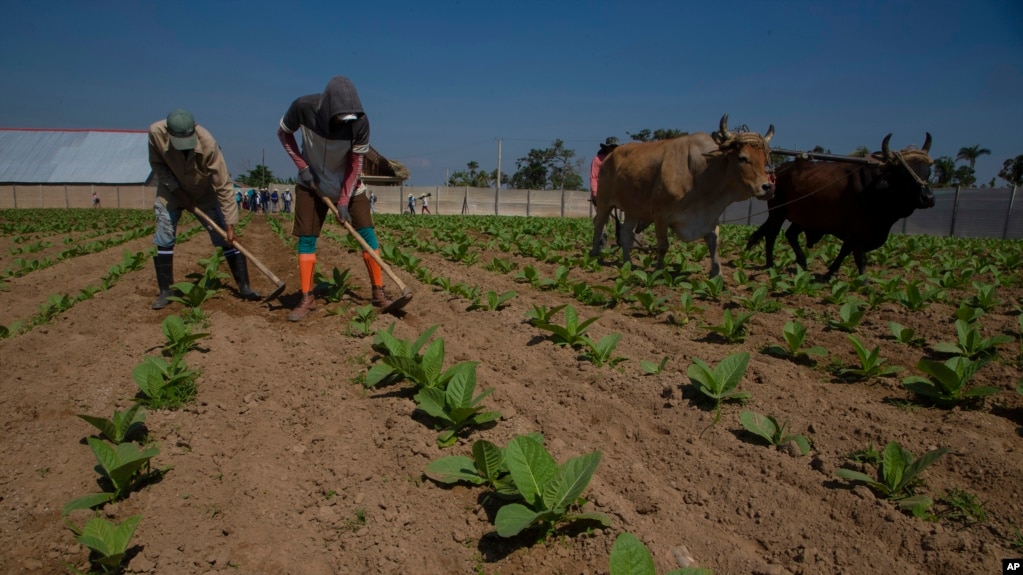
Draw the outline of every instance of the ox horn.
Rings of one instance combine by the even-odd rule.
[[[883,140],[882,145],[882,155],[887,158],[892,156],[889,146],[889,143],[893,133],[889,133]]]
[[[719,131],[723,137],[727,139],[731,139],[733,135],[727,128],[728,119],[728,115],[727,113],[722,116],[719,125]]]
[[[772,138],[773,138],[774,134],[774,127],[772,123],[769,127],[768,131],[764,134],[763,138],[765,142],[765,143],[769,143]]]
[[[928,153],[932,142],[932,138],[930,132],[925,132],[926,136],[923,146],[921,149],[923,152]]]

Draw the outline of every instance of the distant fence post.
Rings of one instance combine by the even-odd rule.
[[[1017,187],[1015,184],[1010,192],[1009,202],[1003,228],[1002,239],[1007,239],[1007,237],[1012,211],[1014,201],[1014,197],[1016,192]]]
[[[441,202],[440,200],[439,185],[435,188],[436,194],[437,192],[437,197],[435,201],[435,209],[438,211],[435,213],[439,214],[440,212],[440,206]]]
[[[531,214],[531,190],[527,189],[527,196],[526,215],[528,218]]]
[[[116,207],[120,209],[120,187],[116,185]]]
[[[747,220],[747,224],[745,225],[751,225],[751,220],[753,204],[753,200],[749,198],[748,203]]]
[[[39,186],[39,206],[40,208],[44,207],[43,196],[43,188],[41,184]]]
[[[12,192],[14,208],[17,209],[17,200],[16,189],[16,185],[12,185]]]
[[[494,216],[499,215],[499,186],[495,188],[494,209]]]
[[[562,186],[561,193],[561,217],[564,218],[565,216],[565,191],[563,187]]]
[[[955,234],[955,231],[957,215],[960,193],[960,187],[958,184],[955,189],[953,209],[951,218],[951,222],[949,236],[954,238]]]
[[[66,208],[69,208],[69,201],[67,185],[64,185],[65,205]]]

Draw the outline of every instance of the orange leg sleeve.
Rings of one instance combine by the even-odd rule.
[[[380,267],[367,251],[362,251],[362,255],[371,279],[372,285],[375,287],[383,287],[382,272]],[[379,254],[379,250],[375,251]]]
[[[311,293],[316,260],[316,254],[299,254],[300,279],[302,293]]]

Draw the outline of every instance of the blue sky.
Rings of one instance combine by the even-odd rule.
[[[989,182],[1006,159],[1023,153],[1023,3],[1017,0],[937,1],[762,1],[574,2],[570,1],[300,2],[179,2],[8,2],[0,9],[5,25],[0,40],[0,67],[6,88],[0,92],[0,127],[143,129],[175,107],[188,108],[217,138],[235,175],[263,161],[280,177],[296,171],[275,137],[278,121],[295,97],[320,91],[333,74],[354,79],[371,122],[373,147],[410,167],[412,185],[437,185],[472,159],[489,171],[497,166],[497,138],[502,138],[502,172],[514,172],[516,159],[559,138],[586,164],[605,137],[648,129],[714,130],[722,114],[761,133],[774,123],[777,147],[808,149],[817,144],[842,154],[864,145],[876,150],[885,134],[893,132],[892,147],[922,144],[926,130],[933,134],[932,156],[955,155],[961,147],[979,144],[993,152],[977,162],[978,181]]]

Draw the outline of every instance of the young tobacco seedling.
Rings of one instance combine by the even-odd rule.
[[[644,373],[648,375],[657,375],[663,372],[665,366],[670,357],[666,356],[658,363],[647,360],[640,360],[640,366]]]
[[[598,367],[602,367],[606,365],[614,366],[622,362],[627,360],[627,358],[614,356],[614,352],[621,337],[621,333],[613,333],[605,336],[596,342],[584,336],[583,341],[587,349],[582,356]]]
[[[219,293],[219,289],[209,289],[203,285],[189,282],[179,282],[171,286],[172,290],[178,295],[173,295],[167,298],[168,300],[180,303],[190,308],[198,308],[206,302],[212,299]]]
[[[566,305],[564,309],[565,325],[563,326],[551,323],[535,323],[534,326],[540,329],[551,332],[551,340],[557,345],[566,345],[575,348],[585,345],[585,334],[589,326],[601,316],[597,316],[588,319],[580,323],[578,319],[578,314],[574,307],[570,305]]]
[[[62,512],[65,516],[76,509],[90,509],[109,502],[123,499],[137,483],[141,482],[150,476],[149,465],[151,458],[159,454],[159,448],[151,447],[141,451],[136,444],[128,442],[115,445],[111,445],[100,439],[89,437],[87,441],[99,464],[96,469],[112,485],[113,491],[87,495],[70,501],[63,507]]]
[[[342,272],[338,268],[334,267],[332,271],[331,279],[318,272],[314,276],[314,291],[317,295],[321,295],[328,303],[335,303],[340,301],[346,293],[350,291],[353,286],[353,282],[350,274],[350,270],[346,269]]]
[[[112,524],[102,517],[92,517],[81,530],[69,523],[68,525],[76,536],[76,541],[90,550],[89,560],[92,566],[98,568],[103,573],[114,573],[119,572],[130,542],[139,523],[142,519],[142,515],[133,515],[117,525]]]
[[[528,436],[517,436],[510,441],[504,452],[508,470],[524,503],[513,503],[502,506],[497,513],[494,521],[499,537],[512,537],[534,525],[540,525],[549,533],[554,531],[559,524],[577,521],[594,521],[604,526],[610,526],[610,518],[600,513],[574,513],[570,510],[581,506],[581,495],[589,483],[601,458],[599,451],[575,457],[559,465],[541,443]]]
[[[526,312],[526,317],[529,324],[535,326],[542,324],[550,323],[554,315],[556,314],[566,307],[566,305],[555,306],[551,308],[548,308],[541,304],[532,304],[532,309]]]
[[[177,315],[169,315],[162,323],[162,330],[165,336],[166,341],[163,347],[164,355],[171,357],[179,357],[194,349],[197,341],[210,335],[209,333],[192,333],[191,330],[182,318]]]
[[[189,370],[181,357],[175,358],[169,363],[161,357],[147,356],[144,361],[133,369],[133,378],[140,390],[142,397],[138,399],[141,404],[154,409],[168,408],[173,409],[194,400],[196,392],[195,381],[200,373],[198,370]]]
[[[976,324],[972,324],[960,319],[955,322],[958,337],[958,341],[953,343],[948,342],[938,343],[933,346],[934,351],[959,355],[972,359],[990,358],[997,355],[997,346],[1012,342],[1012,337],[1002,334],[987,338],[982,337]]]
[[[724,291],[724,279],[719,275],[712,278],[707,278],[701,279],[693,291],[699,298],[707,300],[718,301]]]
[[[437,442],[440,447],[449,447],[457,441],[457,433],[464,427],[470,425],[480,425],[501,418],[500,412],[483,412],[483,407],[478,404],[495,390],[491,388],[474,397],[476,382],[476,362],[467,362],[458,366],[469,366],[453,372],[445,388],[435,387],[423,387],[415,397],[419,409],[446,424],[437,437]]]
[[[921,359],[916,367],[931,377],[912,376],[903,379],[902,385],[922,398],[940,407],[950,408],[961,403],[982,401],[984,397],[998,393],[1000,389],[992,386],[966,387],[969,381],[978,370],[986,364],[986,360],[974,361],[962,356],[956,356],[943,363],[927,359]]]
[[[651,554],[644,544],[631,533],[623,532],[616,539],[610,554],[610,575],[656,575],[655,566]],[[665,575],[714,575],[710,568],[686,567],[672,570]]]
[[[892,441],[887,444],[883,453],[878,480],[858,471],[843,468],[836,471],[836,476],[843,479],[864,483],[886,498],[894,501],[902,508],[910,511],[916,516],[923,516],[934,502],[927,495],[914,495],[914,490],[919,482],[919,475],[935,461],[949,451],[949,448],[942,448],[931,451],[916,459],[896,442]]]
[[[517,293],[514,291],[509,291],[502,294],[498,295],[496,291],[491,290],[486,293],[486,304],[480,303],[479,299],[474,300],[468,307],[466,311],[472,311],[478,309],[483,309],[487,311],[497,311],[506,306],[507,302],[516,297]]]
[[[693,363],[688,369],[687,373],[694,387],[705,396],[713,400],[715,409],[715,424],[720,416],[720,404],[725,401],[742,401],[751,398],[750,392],[740,392],[735,390],[746,370],[750,357],[748,352],[740,352],[728,356],[712,369],[699,358],[694,358]]]
[[[969,300],[969,304],[973,307],[982,309],[988,313],[1003,302],[995,296],[995,291],[998,286],[995,283],[990,285],[979,282],[972,282],[972,284],[978,292]]]
[[[828,324],[832,329],[836,329],[847,332],[853,332],[862,320],[865,314],[865,310],[855,301],[849,301],[842,305],[839,312],[841,320],[829,320]]]
[[[667,310],[668,309],[667,302],[668,298],[665,296],[658,296],[653,292],[649,290],[635,293],[633,300],[636,304],[634,308],[644,312],[648,317],[653,317]]]
[[[896,300],[908,309],[914,311],[918,311],[926,307],[941,295],[941,290],[938,288],[933,288],[925,291],[921,291],[919,282],[914,281],[907,284],[905,288],[896,295]]]
[[[847,336],[853,346],[860,363],[859,367],[842,368],[839,372],[841,376],[860,380],[884,377],[896,374],[902,368],[895,366],[884,366],[885,359],[879,358],[879,346],[875,346],[872,350],[868,350],[854,335],[850,334]]]
[[[984,310],[980,308],[971,306],[967,303],[961,303],[955,314],[956,319],[972,323],[984,315]]]
[[[373,331],[371,326],[378,316],[377,312],[371,304],[354,308],[355,314],[346,327],[346,336],[362,338],[370,335]]]
[[[748,297],[737,297],[736,300],[745,308],[754,312],[762,312],[771,313],[780,309],[781,305],[778,301],[768,299],[768,290],[767,286],[760,286]]]
[[[784,358],[801,359],[808,359],[809,355],[821,356],[825,356],[829,353],[826,349],[820,346],[815,346],[805,349],[801,349],[804,343],[807,330],[805,326],[797,321],[788,321],[783,328],[783,336],[785,343],[785,347],[776,344],[767,346],[764,351],[770,354]]]
[[[781,424],[772,416],[764,415],[750,411],[742,411],[739,417],[741,425],[749,432],[762,438],[771,445],[777,447],[783,446],[789,442],[794,442],[802,455],[806,455],[810,450],[810,446],[806,438],[802,435],[796,434],[784,435],[788,424],[787,420]]]
[[[144,435],[145,427],[146,411],[141,405],[136,403],[126,410],[122,411],[115,410],[111,419],[81,414],[77,416],[97,428],[103,437],[115,444],[119,444],[129,440],[136,436]]]
[[[430,463],[425,470],[425,476],[441,483],[449,484],[465,482],[475,485],[486,485],[495,491],[499,497],[513,499],[518,498],[519,494],[509,473],[503,449],[486,440],[476,440],[471,447],[472,457],[462,456],[452,456],[441,458]],[[532,433],[527,435],[542,444],[544,440],[540,433]]]
[[[720,335],[725,341],[732,343],[740,342],[745,339],[746,331],[746,322],[755,315],[755,312],[745,313],[737,312],[734,316],[731,309],[726,309],[723,314],[723,319],[721,324],[705,326],[712,331]]]
[[[916,347],[923,346],[926,342],[924,338],[920,337],[916,337],[915,330],[904,326],[891,320],[888,325],[891,332],[898,342]]]

